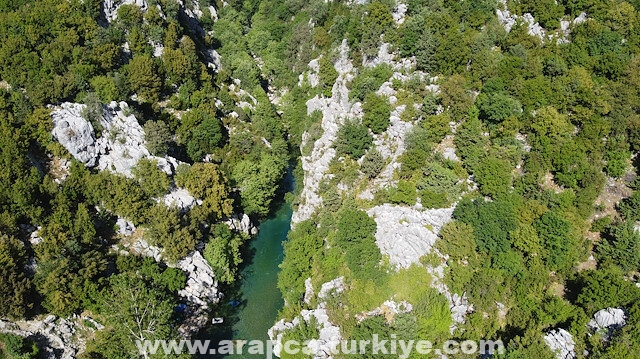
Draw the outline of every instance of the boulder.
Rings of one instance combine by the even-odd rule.
[[[454,207],[442,209],[433,209],[421,211],[411,208],[388,204],[374,207],[367,211],[368,215],[376,220],[377,228],[375,235],[377,244],[383,255],[388,255],[392,265],[403,268],[408,268],[411,264],[418,263],[420,258],[429,252],[438,238],[437,234],[442,226],[451,220]]]
[[[576,359],[575,348],[575,343],[570,333],[563,329],[555,329],[547,333],[544,337],[544,341],[555,354],[558,359]]]
[[[94,135],[94,129],[90,122],[84,119],[80,114],[86,105],[70,103],[62,103],[59,109],[54,110],[51,114],[53,125],[52,135],[74,158],[90,167],[95,166],[97,162],[98,152]]]

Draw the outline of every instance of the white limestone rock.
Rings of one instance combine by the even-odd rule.
[[[345,289],[344,277],[342,276],[330,281],[322,284],[321,288],[318,294],[318,298],[322,300],[327,300],[331,296],[335,296],[343,292]]]
[[[188,210],[195,205],[201,205],[203,200],[197,199],[190,194],[189,191],[183,188],[174,188],[167,194],[162,197],[161,201],[165,203],[166,206],[171,207],[176,207],[183,211],[187,211]]]
[[[187,287],[177,292],[186,301],[200,308],[207,309],[210,304],[218,303],[222,296],[218,289],[218,284],[212,269],[199,251],[194,251],[186,257],[178,262],[177,266],[187,273]]]
[[[300,204],[292,217],[292,223],[295,224],[309,218],[318,206],[322,205],[322,199],[317,193],[318,188],[323,179],[327,176],[330,161],[335,157],[335,151],[332,146],[339,128],[346,118],[358,118],[362,117],[361,107],[352,105],[349,100],[347,84],[353,77],[353,66],[348,56],[349,48],[345,39],[340,48],[340,55],[334,66],[339,75],[332,89],[332,97],[326,98],[317,96],[307,101],[307,110],[308,114],[318,111],[322,112],[322,119],[321,126],[323,130],[322,136],[315,141],[312,153],[308,156],[301,156],[302,166],[304,171],[303,188],[300,198]],[[309,133],[303,134],[301,149],[304,148],[309,138]]]
[[[120,6],[125,5],[136,5],[144,11],[148,10],[148,5],[147,0],[103,0],[103,11],[108,22],[111,22],[117,19],[117,12]]]
[[[122,235],[123,236],[130,236],[135,232],[136,228],[134,224],[121,217],[118,217],[116,224],[118,227],[118,234]]]
[[[90,167],[92,167],[96,165],[99,150],[96,147],[96,141],[94,135],[94,129],[90,122],[84,119],[80,114],[85,107],[85,105],[65,102],[61,105],[59,109],[54,110],[51,114],[53,125],[52,135],[74,158]]]
[[[143,129],[138,122],[135,116],[129,113],[128,105],[124,102],[117,103],[113,102],[103,107],[103,115],[100,119],[100,123],[103,128],[102,136],[96,140],[93,127],[81,114],[85,105],[66,102],[53,109],[51,115],[54,126],[52,134],[69,152],[72,156],[89,167],[97,166],[101,170],[108,170],[133,178],[132,169],[140,159],[145,158],[157,161],[159,167],[166,173],[171,175],[180,162],[170,157],[162,158],[151,155],[146,147]]]
[[[556,355],[558,359],[576,359],[575,348],[575,343],[570,333],[563,329],[555,329],[557,330],[552,330],[544,336],[544,341]]]
[[[308,310],[303,310],[291,321],[286,321],[282,319],[269,329],[268,333],[269,337],[274,343],[274,354],[279,357],[283,348],[282,339],[285,333],[297,327],[303,320],[307,323],[311,323],[312,317],[316,320],[319,337],[311,339],[307,345],[314,359],[330,359],[334,357],[330,353],[341,344],[342,336],[339,327],[330,322],[325,300],[343,290],[343,276],[323,284],[318,298],[323,299],[318,305],[316,309]]]
[[[314,289],[311,280],[310,276],[309,278],[308,278],[304,281],[305,287],[304,301],[306,304],[310,304],[314,296]]]
[[[223,222],[228,225],[231,230],[234,230],[247,235],[255,235],[258,233],[258,229],[252,222],[247,214],[233,214],[230,218]]]
[[[391,264],[403,268],[408,268],[411,264],[419,263],[419,258],[430,252],[437,239],[437,234],[443,225],[450,221],[454,208],[434,209],[421,211],[411,208],[387,204],[374,207],[367,211],[368,215],[376,221],[377,226],[376,235],[376,243],[383,254],[389,256]]]
[[[404,23],[406,14],[408,9],[407,5],[403,3],[400,3],[393,9],[392,16],[394,20],[397,25],[400,25]]]
[[[604,340],[610,340],[614,330],[621,328],[626,325],[626,315],[623,309],[617,308],[607,308],[599,311],[594,314],[594,318],[587,324],[592,330],[600,332],[604,334]]]

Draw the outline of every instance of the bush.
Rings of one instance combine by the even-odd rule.
[[[85,107],[81,111],[81,116],[86,120],[90,122],[94,128],[98,137],[100,132],[102,132],[102,126],[100,120],[103,115],[103,106],[101,101],[99,97],[94,92],[90,92],[85,96],[84,101]]]
[[[405,180],[400,180],[396,188],[389,189],[389,197],[392,202],[398,204],[414,205],[416,202],[416,186],[413,182]]]
[[[361,171],[370,179],[374,178],[381,172],[385,165],[385,160],[377,149],[369,149],[365,155],[362,161],[361,167]]]
[[[364,100],[366,95],[369,93],[377,91],[383,83],[389,79],[393,74],[392,68],[388,65],[380,65],[373,68],[367,68],[362,70],[353,80],[350,85],[351,92],[350,93],[350,98],[353,99]]]
[[[166,154],[169,148],[169,145],[172,140],[172,135],[167,124],[163,121],[147,121],[144,125],[145,139],[147,148],[152,155],[162,155]]]
[[[352,158],[357,159],[363,156],[366,150],[370,148],[373,142],[373,138],[367,127],[354,120],[346,121],[343,126],[339,130],[336,139],[334,142],[334,147],[339,155],[350,155]]]
[[[389,125],[390,121],[390,114],[391,110],[387,99],[377,95],[374,93],[370,93],[365,96],[362,108],[364,113],[362,121],[363,124],[371,129],[374,133],[379,134],[385,131]]]

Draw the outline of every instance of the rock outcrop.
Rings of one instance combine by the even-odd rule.
[[[555,354],[558,359],[576,359],[575,348],[575,343],[571,334],[563,329],[557,329],[549,331],[544,337],[544,341]]]
[[[253,224],[248,215],[244,214],[233,214],[230,218],[223,222],[228,225],[231,230],[234,230],[247,235],[256,235],[258,232],[258,228]]]
[[[85,105],[66,102],[53,109],[51,116],[54,126],[52,133],[55,139],[62,144],[72,156],[89,167],[97,167],[101,170],[109,170],[129,177],[133,177],[131,170],[141,158],[146,158],[157,161],[159,167],[168,174],[172,174],[180,162],[171,157],[160,157],[152,156],[146,147],[144,136],[144,131],[133,114],[128,114],[129,110],[128,105],[124,102],[117,103],[113,102],[103,108],[103,114],[99,120],[102,127],[102,136],[96,139],[93,126],[81,115]]]
[[[106,18],[109,23],[117,19],[117,12],[120,6],[125,5],[136,5],[144,11],[148,10],[148,4],[147,0],[103,0],[103,11]]]
[[[187,211],[188,210],[195,205],[199,205],[202,204],[202,200],[197,199],[190,194],[187,189],[181,188],[174,188],[167,194],[162,197],[161,201],[165,203],[166,206],[171,207],[176,207],[183,211]]]
[[[603,339],[607,340],[611,339],[613,332],[617,329],[621,328],[626,325],[626,315],[623,309],[617,308],[607,308],[599,311],[594,314],[594,318],[587,324],[592,330],[603,333]]]
[[[335,157],[335,151],[332,146],[339,128],[346,118],[360,118],[362,114],[360,106],[354,106],[349,100],[347,84],[353,79],[353,66],[348,56],[349,48],[345,39],[340,48],[340,55],[334,66],[338,73],[338,77],[332,89],[332,96],[328,98],[317,96],[306,102],[308,115],[319,110],[322,114],[322,120],[321,125],[323,132],[322,136],[315,141],[312,152],[309,156],[301,156],[302,166],[305,173],[303,181],[303,188],[300,198],[300,203],[292,218],[292,223],[297,223],[309,218],[318,206],[322,204],[322,200],[317,191],[320,184],[327,176],[330,161]],[[308,133],[304,133],[302,148],[310,138]]]
[[[187,287],[177,292],[188,305],[189,310],[187,318],[179,328],[179,332],[185,337],[190,337],[207,324],[210,305],[218,303],[222,297],[222,293],[218,290],[218,284],[212,269],[200,252],[196,250],[177,263],[178,267],[187,273]]]
[[[412,208],[388,204],[370,208],[367,212],[377,223],[376,242],[383,255],[388,255],[391,264],[401,268],[408,268],[412,264],[419,263],[419,258],[430,252],[437,239],[437,234],[442,226],[450,221],[454,208],[419,210]]]
[[[312,317],[316,321],[319,334],[318,338],[314,338],[310,340],[307,346],[315,359],[329,359],[333,358],[331,354],[340,344],[342,337],[339,327],[332,323],[329,319],[326,307],[326,300],[340,293],[344,290],[344,277],[340,277],[322,285],[318,297],[320,301],[316,309],[308,310],[302,310],[300,314],[291,321],[279,320],[268,332],[269,337],[274,343],[274,354],[279,356],[283,348],[282,339],[285,333],[292,330],[298,326],[304,321],[307,323],[312,323]],[[305,301],[309,298],[305,294]],[[309,290],[313,293],[313,287]]]
[[[23,320],[14,322],[0,320],[0,333],[8,333],[31,339],[38,343],[42,350],[43,357],[49,359],[73,359],[85,349],[85,343],[81,336],[76,334],[80,332],[92,332],[103,329],[105,327],[88,316],[81,315],[81,316],[74,315],[69,318],[58,318],[53,315],[49,315],[42,319],[36,319],[27,321]]]

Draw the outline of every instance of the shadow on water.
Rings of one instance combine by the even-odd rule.
[[[278,266],[283,261],[283,249],[282,242],[286,239],[290,226],[292,211],[289,203],[282,201],[273,215],[261,223],[259,233],[245,249],[243,255],[244,261],[240,280],[234,285],[221,288],[226,297],[213,309],[214,316],[224,318],[224,322],[219,324],[212,324],[202,330],[197,339],[210,340],[213,345],[223,340],[260,340],[264,342],[268,340],[267,331],[274,323],[280,310],[284,303],[277,285]],[[211,354],[198,356],[202,358],[220,358],[235,359],[244,358],[251,359],[264,358],[264,355],[250,355],[246,353],[241,355],[235,354],[231,355]],[[285,179],[285,187],[287,191],[291,191],[294,184],[292,175],[289,170]],[[230,304],[232,300],[239,301],[235,307]]]

